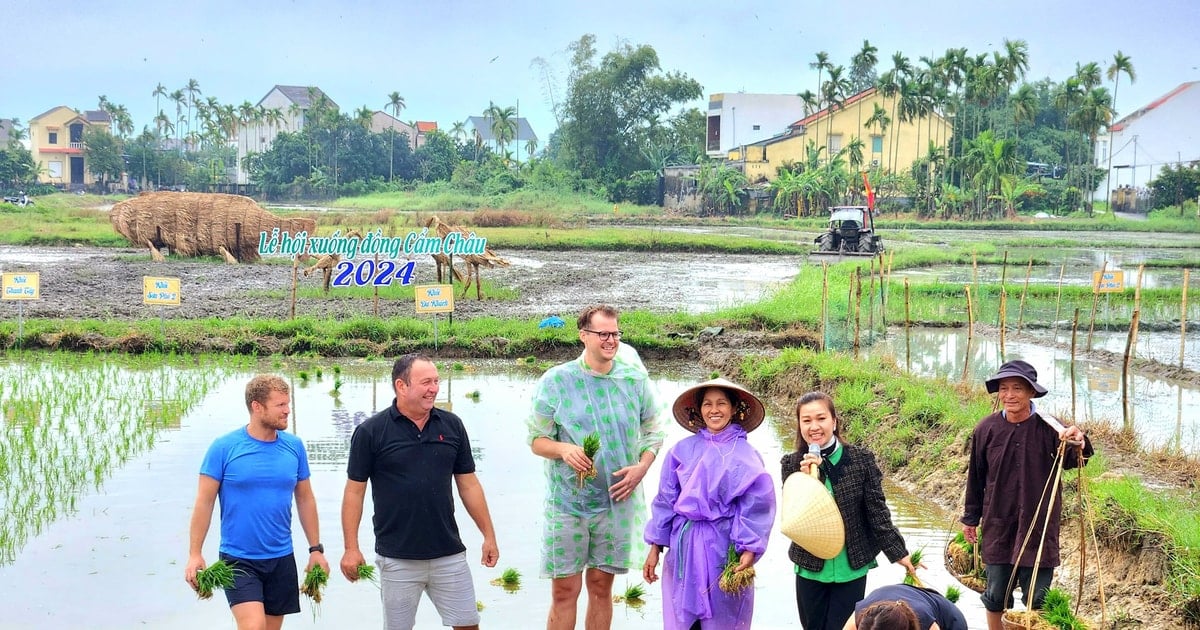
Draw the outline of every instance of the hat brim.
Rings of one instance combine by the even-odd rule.
[[[698,423],[692,421],[689,409],[698,415],[699,411],[696,406],[696,392],[712,387],[724,388],[736,392],[742,402],[746,403],[747,407],[743,418],[739,422],[736,418],[732,421],[740,424],[746,432],[754,431],[765,419],[765,408],[762,402],[757,397],[742,386],[722,378],[717,378],[693,386],[683,391],[676,399],[672,407],[672,414],[679,425],[693,434],[705,426],[702,421]]]
[[[998,392],[1000,381],[1006,378],[1020,378],[1031,386],[1034,391],[1033,398],[1039,398],[1044,396],[1048,393],[1047,389],[1031,379],[1026,375],[1016,371],[1008,370],[1004,370],[992,376],[985,381],[985,385],[988,392],[993,394]]]

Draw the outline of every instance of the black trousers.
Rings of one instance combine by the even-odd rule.
[[[865,598],[866,576],[850,582],[840,583],[825,583],[807,579],[796,575],[796,597],[801,625],[804,630],[841,630],[847,620],[853,615],[855,604]]]

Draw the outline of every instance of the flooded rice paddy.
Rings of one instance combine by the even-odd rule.
[[[104,463],[98,473],[87,467],[83,483],[63,487],[52,501],[57,510],[8,515],[9,501],[3,521],[10,538],[14,529],[25,533],[0,565],[1,629],[63,628],[124,629],[135,627],[194,629],[231,626],[231,619],[222,596],[200,602],[181,579],[187,551],[187,528],[196,489],[199,461],[212,439],[245,423],[243,385],[257,369],[287,375],[293,382],[292,430],[309,450],[322,530],[331,565],[341,560],[342,536],[338,518],[349,438],[355,426],[392,401],[385,362],[344,363],[341,368],[339,394],[333,395],[333,364],[177,367],[162,369],[93,367],[65,370],[44,357],[2,364],[6,386],[0,396],[9,409],[12,373],[40,390],[47,384],[83,404],[69,411],[47,402],[33,423],[39,450],[56,449],[64,470],[77,466],[64,452],[85,451]],[[525,443],[524,421],[537,372],[502,363],[470,363],[461,372],[442,364],[442,399],[467,425],[499,540],[501,559],[496,569],[472,566],[477,598],[483,604],[482,625],[489,628],[529,628],[542,626],[549,601],[549,582],[537,577],[540,512],[544,486],[542,464]],[[792,567],[786,555],[787,540],[775,532],[757,571],[755,628],[796,628]],[[286,626],[322,628],[375,627],[381,622],[378,590],[368,583],[350,584],[335,574],[315,621],[304,599],[302,613],[289,618]],[[936,563],[955,517],[889,488],[895,518],[913,549],[926,546],[930,567],[922,576],[939,591],[956,582]],[[777,416],[750,437],[778,484],[779,457],[790,446],[791,424]],[[614,629],[661,628],[661,597],[655,584],[640,608],[616,604]],[[664,403],[705,375],[694,366],[650,364]],[[34,474],[6,475],[6,497],[37,495],[39,504],[52,499]],[[27,423],[14,416],[2,426],[7,460],[13,467]],[[190,392],[197,397],[179,403],[180,414],[161,420],[149,398]],[[482,539],[460,505],[457,517],[473,563]],[[883,561],[869,577],[871,587],[900,581],[902,570]],[[511,592],[489,583],[509,567],[522,573],[521,589]],[[977,597],[967,590],[960,604],[978,627],[982,619]],[[434,607],[423,601],[417,627],[440,626]],[[359,540],[365,550],[373,548],[369,500]],[[219,527],[215,517],[205,547],[205,559],[215,559]],[[667,447],[687,435],[674,421],[667,423]],[[615,591],[641,582],[638,573],[616,579]],[[655,465],[643,487],[652,492],[660,473]],[[313,375],[322,366],[324,378],[298,379],[300,369]],[[43,473],[53,462],[23,464]],[[306,544],[297,524],[295,545]],[[103,394],[88,382],[103,381]]]

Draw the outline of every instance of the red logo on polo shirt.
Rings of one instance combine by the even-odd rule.
[[[444,441],[444,438],[442,434],[439,434],[439,441]]]

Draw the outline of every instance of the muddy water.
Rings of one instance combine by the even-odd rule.
[[[981,385],[1003,360],[1025,359],[1038,369],[1039,379],[1051,392],[1036,402],[1040,407],[1057,415],[1070,417],[1072,410],[1070,352],[1056,347],[1024,342],[1007,342],[1002,360],[998,339],[978,337],[971,341],[969,351],[965,330],[912,329],[907,343],[902,329],[894,329],[881,342],[863,351],[867,355],[881,354],[893,357],[899,366],[921,376],[961,380],[967,359],[967,381]],[[1147,374],[1134,374],[1129,384],[1130,420],[1142,445],[1150,447],[1170,446],[1192,454],[1200,452],[1200,426],[1193,414],[1184,411],[1200,408],[1200,388]],[[1120,365],[1091,360],[1078,360],[1075,369],[1076,393],[1074,403],[1075,417],[1082,422],[1106,422],[1120,427],[1124,421],[1120,373]],[[1111,335],[1093,339],[1094,347],[1123,351],[1124,341]],[[1165,352],[1170,345],[1168,338],[1144,342]],[[1159,356],[1173,366],[1178,358],[1178,335],[1174,337],[1174,356]],[[1196,358],[1188,356],[1185,364],[1194,369]]]
[[[203,453],[214,438],[245,423],[242,389],[251,372],[233,372],[177,424],[163,429],[153,447],[117,469],[96,489],[79,498],[75,515],[58,517],[18,551],[14,564],[0,567],[0,591],[4,612],[0,628],[59,628],[124,629],[134,627],[194,629],[230,626],[229,614],[220,593],[211,601],[198,601],[181,579],[187,546],[187,526],[196,489],[196,472]],[[484,606],[481,623],[488,628],[540,628],[549,603],[549,581],[537,578],[540,513],[544,485],[541,460],[531,454],[525,441],[523,421],[537,373],[508,370],[506,365],[480,363],[477,369],[456,371],[444,364],[441,399],[466,422],[499,539],[501,558],[496,569],[472,566],[477,598]],[[381,362],[344,364],[339,395],[333,395],[331,364],[324,364],[325,378],[304,383],[295,378],[301,368],[314,372],[314,366],[259,366],[263,370],[292,375],[294,387],[292,429],[305,442],[310,455],[322,529],[331,564],[339,562],[343,541],[338,519],[349,438],[354,426],[393,400],[383,377],[389,366]],[[776,533],[758,567],[755,628],[796,628],[792,566],[786,556],[787,540]],[[896,518],[912,549],[925,545],[930,561],[924,576],[931,587],[941,590],[954,582],[937,561],[954,518],[897,489],[889,489]],[[313,620],[305,598],[302,613],[288,619],[288,627],[338,628],[379,626],[379,593],[372,584],[350,584],[335,574],[327,590],[319,619]],[[661,628],[661,598],[656,587],[650,587],[646,605],[638,609],[615,605],[614,629]],[[665,402],[702,376],[695,366],[650,365]],[[750,434],[772,475],[779,476],[778,462],[791,427],[776,424]],[[460,505],[458,517],[470,558],[476,559],[482,539]],[[900,581],[903,571],[881,559],[881,567],[870,573],[869,588]],[[523,574],[522,588],[512,594],[488,583],[508,567]],[[977,597],[967,591],[961,604],[975,628],[983,625]],[[438,627],[440,623],[430,602],[422,601],[417,627]],[[359,540],[364,549],[373,548],[368,501]],[[215,558],[219,527],[214,521],[204,548],[206,560]],[[666,448],[687,434],[673,422],[669,422]],[[637,575],[616,579],[616,590],[642,581]],[[647,477],[647,488],[654,489],[659,472],[657,465]],[[295,526],[295,545],[305,546],[300,528]]]

